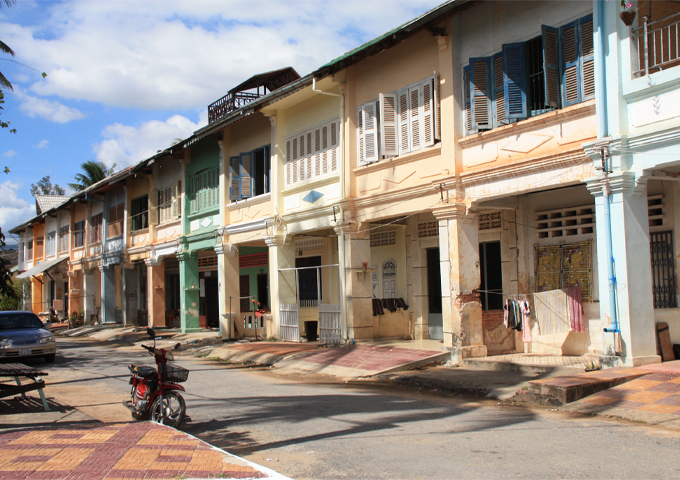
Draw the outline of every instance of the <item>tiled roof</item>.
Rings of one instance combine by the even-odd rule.
[[[69,196],[59,195],[35,195],[36,203],[36,210],[38,215],[52,208],[56,207],[60,205],[70,198]]]

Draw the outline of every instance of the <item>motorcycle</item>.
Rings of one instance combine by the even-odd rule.
[[[146,331],[154,341],[154,346],[140,345],[154,356],[157,368],[147,366],[130,364],[128,367],[130,371],[131,399],[122,402],[130,411],[135,420],[150,420],[176,428],[180,426],[185,419],[186,409],[185,401],[179,392],[186,390],[180,384],[188,379],[189,370],[167,363],[175,359],[172,352],[161,348],[156,348],[155,332],[150,328]],[[173,349],[179,348],[179,342]]]

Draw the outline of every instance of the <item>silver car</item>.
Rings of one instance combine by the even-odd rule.
[[[43,356],[46,362],[54,362],[56,354],[56,342],[52,333],[45,328],[41,320],[33,312],[17,311],[2,311],[0,315],[0,358],[7,359],[15,359],[21,357],[34,357]]]

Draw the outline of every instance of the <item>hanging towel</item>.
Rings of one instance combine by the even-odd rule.
[[[408,310],[409,306],[407,305],[403,299],[403,298],[400,297],[395,299],[397,308],[401,308],[404,310]]]
[[[570,319],[571,329],[576,332],[585,332],[585,326],[583,320],[583,311],[581,291],[581,287],[577,285],[568,288],[568,300]]]
[[[522,339],[523,343],[532,343],[531,329],[530,316],[531,312],[530,309],[529,304],[526,300],[520,301],[522,312],[523,325],[522,334]]]
[[[510,300],[508,299],[507,298],[504,307],[504,317],[503,322],[505,327],[508,328],[509,326],[509,306]]]
[[[556,289],[547,291],[534,293],[534,299],[535,315],[538,322],[541,335],[569,331],[571,327],[568,308],[568,294],[566,289]]]
[[[372,302],[373,316],[384,315],[384,311],[382,305],[381,299],[372,299]]]

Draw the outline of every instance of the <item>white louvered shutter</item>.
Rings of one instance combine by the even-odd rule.
[[[409,137],[409,119],[410,99],[408,89],[402,89],[397,94],[398,105],[399,125],[398,124],[399,132],[399,154],[403,155],[411,151],[411,147]]]
[[[422,149],[424,141],[423,136],[423,84],[409,88],[409,93],[410,103],[409,116],[411,143],[411,151]]]
[[[148,199],[148,219],[149,217],[148,225],[158,225],[158,202],[159,192],[155,190],[149,192]]]
[[[373,162],[378,161],[378,141],[377,136],[378,132],[377,117],[377,106],[376,102],[368,102],[363,107],[364,117],[363,121],[365,145],[365,155],[364,153],[365,162]]]
[[[179,185],[176,183],[171,186],[172,204],[172,218],[175,219],[179,218],[180,214],[179,208],[180,202],[180,192]]]
[[[433,77],[422,84],[422,100],[423,104],[422,111],[422,119],[423,123],[422,128],[423,135],[422,139],[424,148],[435,144],[435,126],[436,120],[434,94],[434,77]]]
[[[379,95],[380,115],[380,137],[381,143],[380,156],[395,156],[399,154],[398,139],[397,99],[397,94],[381,94]]]
[[[440,90],[440,76],[438,72],[434,72],[433,79],[434,87],[433,93],[434,95],[434,105],[433,109],[434,117],[434,129],[435,141],[441,141],[441,114],[440,97],[441,99]]]
[[[357,126],[356,131],[357,153],[357,159],[358,165],[363,165],[365,162],[365,150],[364,146],[365,142],[363,124],[363,106],[359,106],[357,109]]]
[[[330,145],[331,146],[330,153],[330,167],[332,172],[338,172],[339,143],[338,145],[339,127],[339,122],[336,121],[331,123],[329,127]]]

